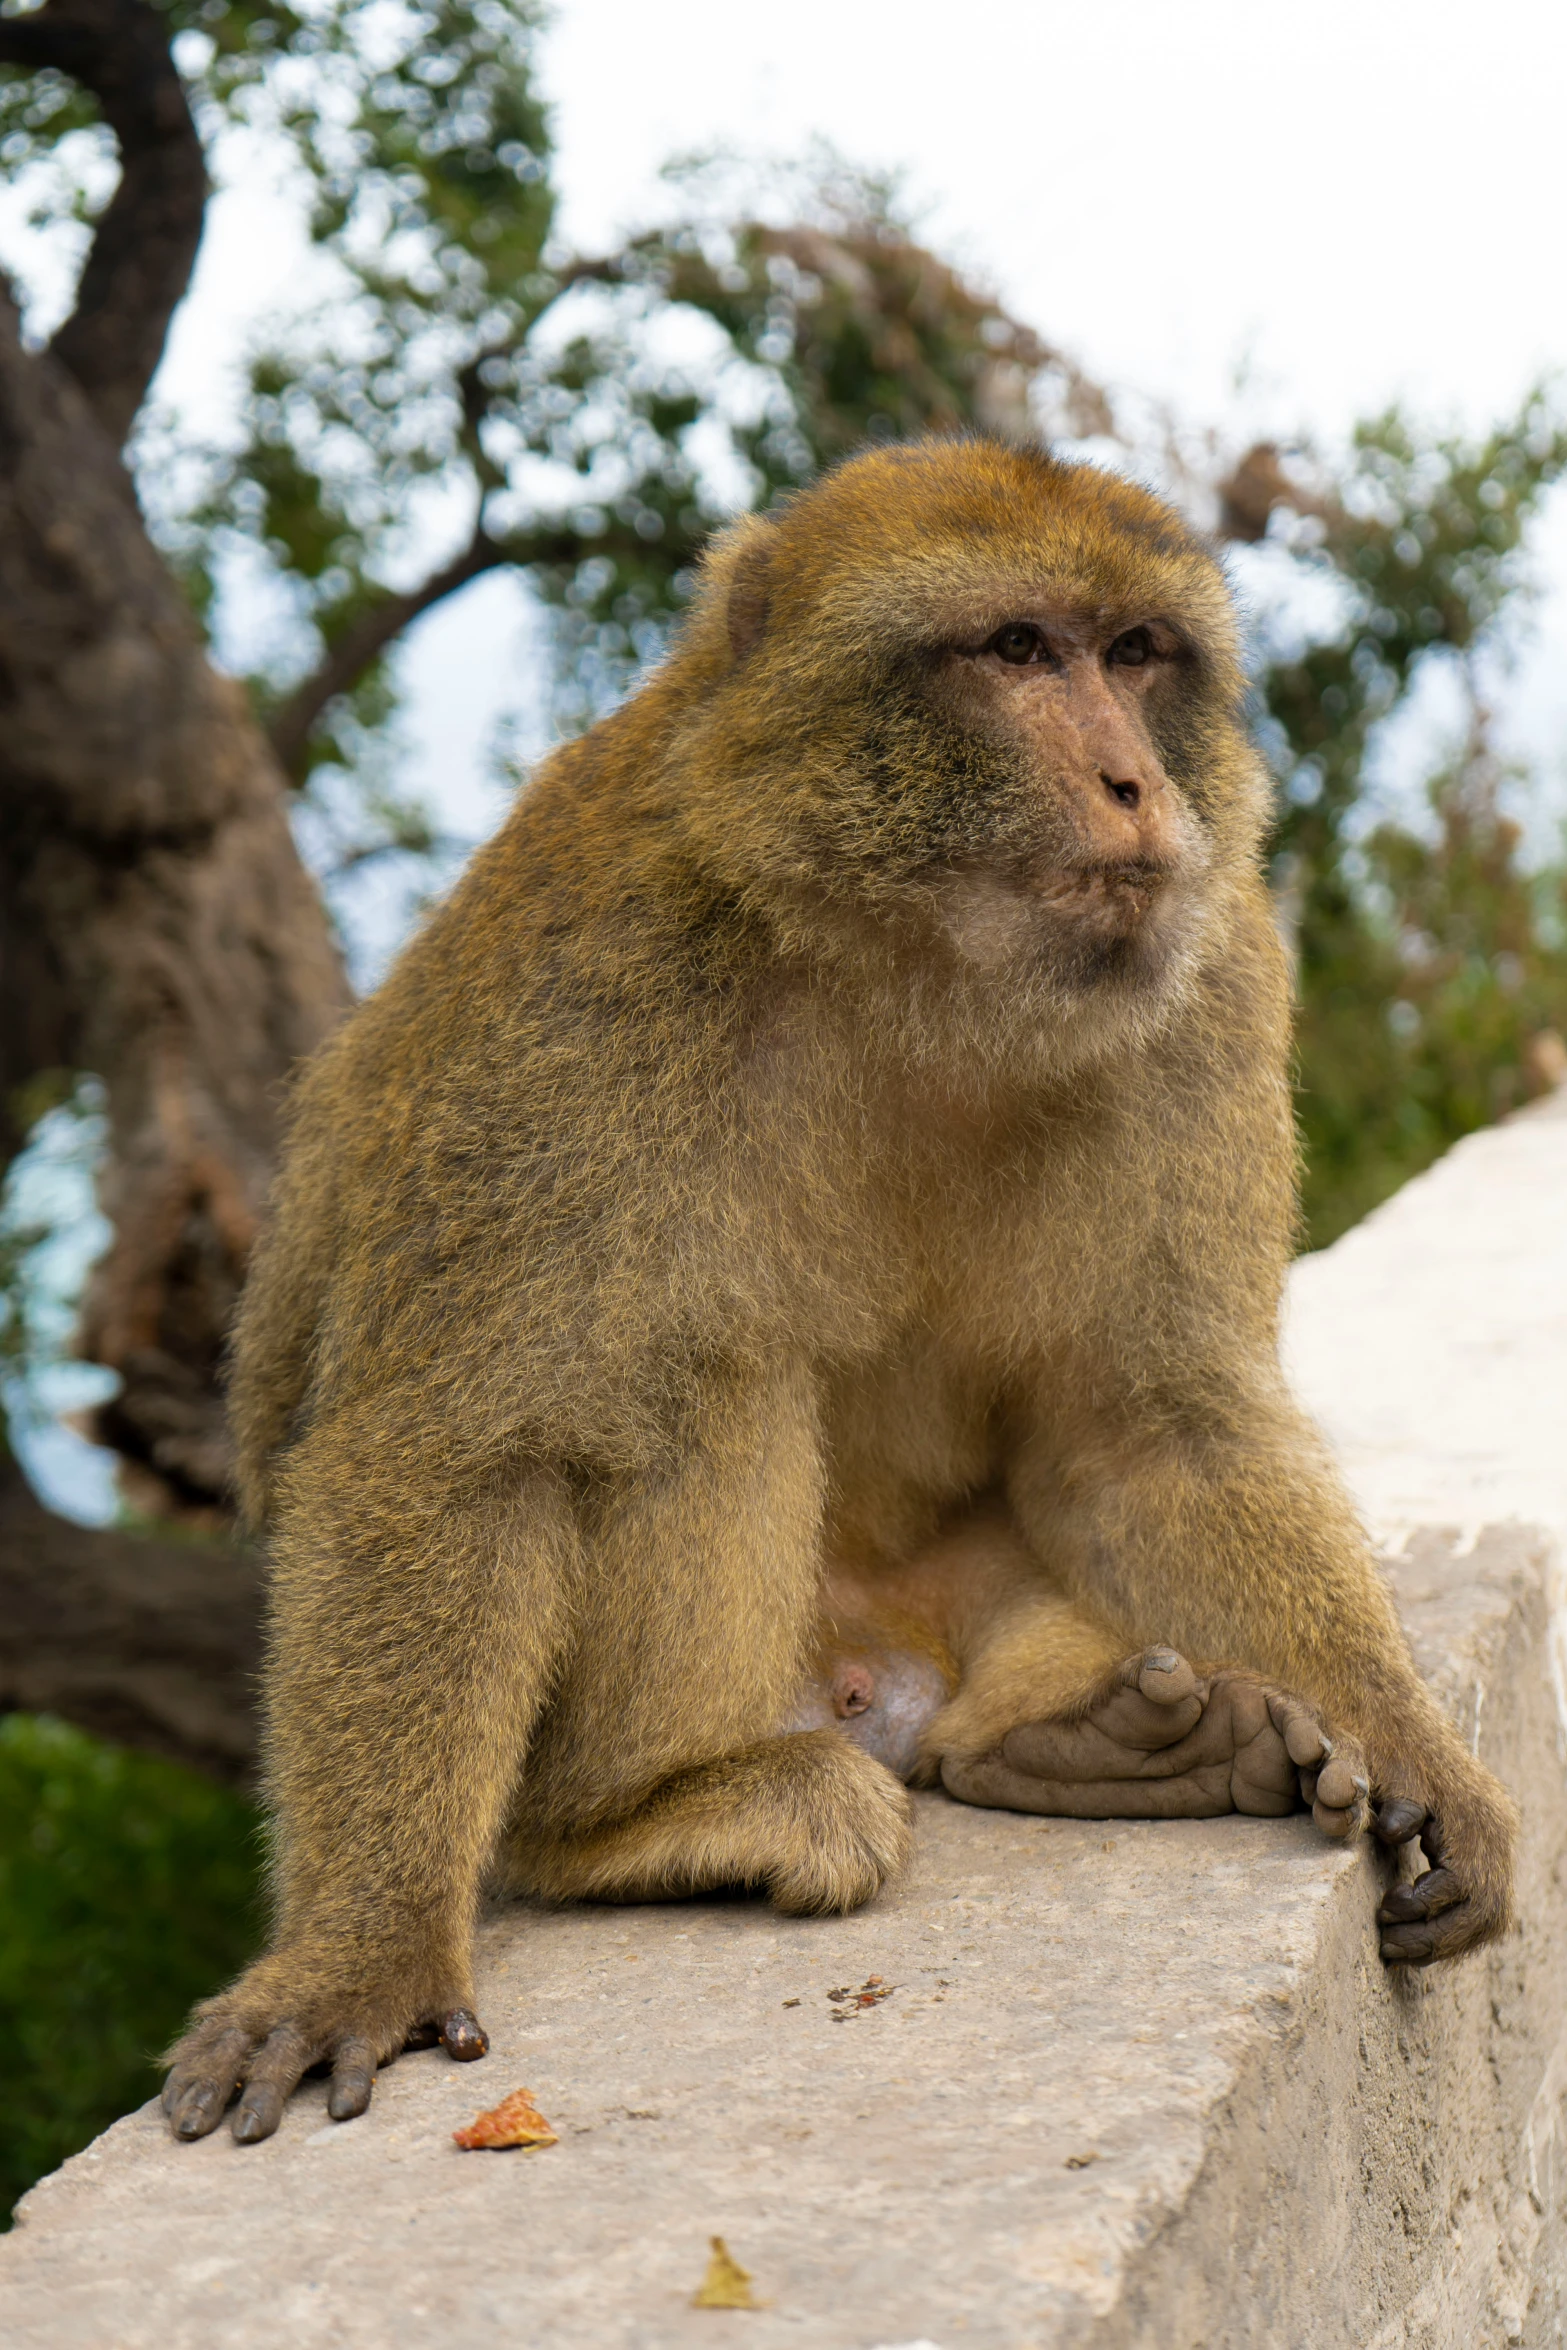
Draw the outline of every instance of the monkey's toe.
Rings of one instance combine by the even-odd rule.
[[[464,2007],[457,2007],[444,2016],[440,2028],[440,2039],[453,2061],[468,2062],[484,2057],[489,2049],[488,2036],[472,2011]]]
[[[1282,1816],[1300,1807],[1303,1771],[1316,1771],[1329,1761],[1332,1745],[1309,1704],[1242,1672],[1221,1672],[1205,1680],[1172,1649],[1149,1649],[1125,1660],[1083,1712],[1017,1727],[990,1754],[975,1758],[945,1757],[941,1772],[948,1791],[970,1802],[1076,1817],[1209,1817],[1237,1811],[1257,1816]],[[1355,1814],[1341,1814],[1325,1802],[1323,1811],[1349,1833]]]
[[[243,2083],[255,2038],[240,2027],[207,2021],[196,2025],[170,2053],[170,2069],[162,2092],[161,2105],[176,2137],[188,2141],[208,2135],[223,2117]]]
[[[326,2111],[335,2122],[352,2119],[369,2109],[378,2068],[404,2047],[442,2044],[457,2062],[485,2056],[490,2042],[474,2013],[465,2006],[443,2003],[405,2030],[394,1995],[367,2005],[359,1991],[334,1999],[287,1981],[274,1956],[263,1960],[232,1991],[210,2005],[171,2052],[162,2103],[175,2137],[188,2141],[210,2134],[232,2105],[232,2134],[240,2145],[257,2144],[275,2134],[299,2082],[313,2067],[330,2070]]]
[[[162,2106],[176,2137],[188,2141],[210,2134],[222,2118],[241,2085],[251,2044],[250,2036],[238,2031],[225,2034],[205,2051],[193,2051],[171,2069],[162,2092]]]

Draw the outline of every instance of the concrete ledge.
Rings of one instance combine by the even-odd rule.
[[[362,2122],[328,2125],[314,2086],[268,2145],[175,2147],[147,2108],[33,2190],[0,2254],[0,2336],[14,2345],[124,2350],[539,2343],[630,2350],[728,2342],[819,2350],[1055,2350],[1450,2350],[1559,2343],[1567,2332],[1567,2263],[1558,2150],[1567,2073],[1567,1814],[1557,1596],[1567,1504],[1567,1118],[1555,1115],[1479,1136],[1296,1278],[1290,1343],[1297,1382],[1344,1452],[1426,1672],[1469,1735],[1525,1801],[1521,1933],[1501,1949],[1433,1980],[1391,1983],[1374,1956],[1375,1857],[1325,1848],[1304,1821],[1085,1825],[980,1813],[922,1798],[915,1872],[895,1896],[844,1922],[790,1923],[749,1902],[492,1918],[483,1932],[484,2005],[495,2053],[475,2071],[425,2053],[392,2068]],[[532,2088],[562,2143],[532,2155],[459,2154],[449,2131],[520,2082]],[[760,2311],[691,2310],[712,2232],[753,2272]],[[879,1974],[898,1988],[842,2023],[826,1993]]]

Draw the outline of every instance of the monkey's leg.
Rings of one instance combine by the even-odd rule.
[[[1115,1370],[1110,1357],[1075,1372],[1074,1395],[1095,1395],[1093,1422],[1060,1397],[1015,1457],[1010,1489],[1020,1526],[1036,1556],[1048,1559],[1077,1600],[1119,1630],[1127,1647],[1154,1639],[1290,1694],[1328,1734],[1332,1759],[1305,1779],[1319,1824],[1333,1832],[1369,1824],[1389,1846],[1421,1837],[1435,1866],[1413,1885],[1395,1889],[1381,1909],[1382,1955],[1391,1962],[1423,1964],[1490,1941],[1510,1924],[1515,1808],[1420,1681],[1387,1593],[1320,1439],[1261,1372],[1249,1391],[1237,1387],[1234,1362],[1198,1363],[1188,1388],[1153,1399],[1140,1390],[1112,1410]]]
[[[804,1369],[785,1363],[716,1379],[690,1413],[677,1454],[657,1469],[605,1482],[585,1531],[594,1567],[579,1596],[573,1650],[528,1759],[508,1840],[507,1882],[547,1895],[648,1898],[735,1883],[765,1884],[783,1908],[836,1911],[862,1902],[904,1861],[907,1799],[888,1771],[832,1734],[780,1736],[806,1670],[819,1582],[823,1482],[813,1386]]]
[[[826,1914],[858,1907],[905,1865],[909,1844],[908,1809],[903,1789],[882,1764],[829,1729],[786,1735],[674,1774],[630,1814],[577,1836],[517,1843],[512,1880],[547,1899],[645,1900],[678,1897],[739,1885],[765,1889],[779,1909],[791,1914]]]
[[[487,2043],[472,2013],[471,1940],[480,1879],[498,1832],[533,1716],[559,1652],[564,1596],[576,1578],[576,1531],[565,1486],[548,1474],[496,1474],[467,1492],[390,1479],[396,1436],[318,1428],[294,1456],[275,1555],[272,1662],[268,1685],[268,1782],[277,1814],[277,1920],[270,1948],[229,1990],[204,2003],[171,2055],[164,2104],[177,2136],[206,2135],[241,2088],[233,2134],[244,2143],[271,2135],[301,2074],[321,2061],[334,2068],[328,2110],[338,2120],[366,2109],[376,2067],[432,2025],[455,2058],[483,2055]]]

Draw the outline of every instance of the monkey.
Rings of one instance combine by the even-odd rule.
[[[263,1704],[276,1907],[271,1943],[172,2050],[164,2103],[177,2136],[268,2137],[305,2071],[325,2068],[334,2119],[365,2111],[378,2067],[411,2042],[482,2056],[471,1953],[480,1896],[643,1901],[742,1886],[802,1916],[863,1904],[905,1864],[911,1779],[972,1804],[1094,1816],[1310,1808],[1325,1834],[1422,1845],[1430,1866],[1379,1908],[1382,1958],[1418,1966],[1480,1947],[1510,1923],[1514,1808],[1422,1685],[1342,1482],[1279,1370],[1277,1314],[1297,1221],[1288,975],[1263,873],[1270,786],[1246,728],[1236,614],[1216,556],[1146,488],[1041,449],[973,438],[876,447],[716,539],[673,649],[617,711],[551,755],[387,977],[306,1070],[234,1339],[231,1405],[246,1513],[268,1532],[270,1632]]]

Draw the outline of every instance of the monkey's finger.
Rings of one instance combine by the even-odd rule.
[[[1333,1744],[1308,1706],[1285,1693],[1275,1692],[1268,1695],[1267,1707],[1274,1726],[1283,1740],[1291,1762],[1297,1766],[1315,1771],[1333,1754]]]
[[[171,2070],[162,2093],[162,2105],[176,2136],[187,2141],[208,2135],[221,2119],[240,2084],[253,2042],[252,2036],[239,2027],[227,2027],[208,2045]]]
[[[403,2043],[404,2052],[418,2051],[436,2046],[441,2041],[441,2026],[434,2018],[427,2018],[410,2027]]]
[[[287,2101],[313,2058],[311,2046],[292,2024],[276,2025],[249,2067],[248,2077],[232,2122],[233,2136],[241,2144],[257,2143],[275,2133]]]
[[[342,2039],[335,2052],[327,2108],[330,2118],[339,2121],[357,2117],[366,2111],[371,2101],[376,2071],[375,2051],[367,2040],[357,2035]]]
[[[1429,1817],[1426,1806],[1412,1799],[1399,1797],[1386,1800],[1375,1815],[1372,1824],[1378,1839],[1386,1845],[1395,1846],[1408,1842],[1420,1834]]]
[[[1190,1663],[1172,1648],[1155,1648],[1145,1651],[1141,1657],[1130,1659],[1122,1669],[1125,1685],[1136,1687],[1142,1696],[1162,1707],[1172,1706],[1198,1695],[1198,1679]]]
[[[1357,1795],[1368,1792],[1367,1779],[1355,1770],[1353,1764],[1345,1758],[1335,1754],[1323,1766],[1318,1775],[1317,1800],[1336,1809],[1349,1808]]]
[[[1378,1912],[1378,1924],[1391,1925],[1429,1919],[1455,1906],[1465,1898],[1465,1890],[1454,1871],[1437,1867],[1410,1883],[1402,1883],[1390,1889]]]
[[[1445,1861],[1444,1836],[1440,1820],[1433,1814],[1427,1818],[1420,1830],[1420,1842],[1427,1860],[1436,1868],[1443,1866]]]
[[[1231,1784],[1237,1811],[1252,1816],[1283,1816],[1297,1808],[1298,1776],[1276,1722],[1273,1704],[1262,1690],[1243,1682],[1226,1683],[1221,1679],[1215,1683],[1215,1702],[1222,1692],[1228,1697],[1234,1753]]]
[[[1318,1830],[1332,1840],[1347,1841],[1358,1835],[1365,1824],[1369,1793],[1368,1777],[1344,1751],[1333,1753],[1318,1774],[1313,1804],[1313,1818]]]
[[[466,2062],[482,2058],[490,2050],[488,2037],[473,2012],[463,2006],[447,2012],[441,2023],[440,2037],[449,2054],[455,2061]]]

